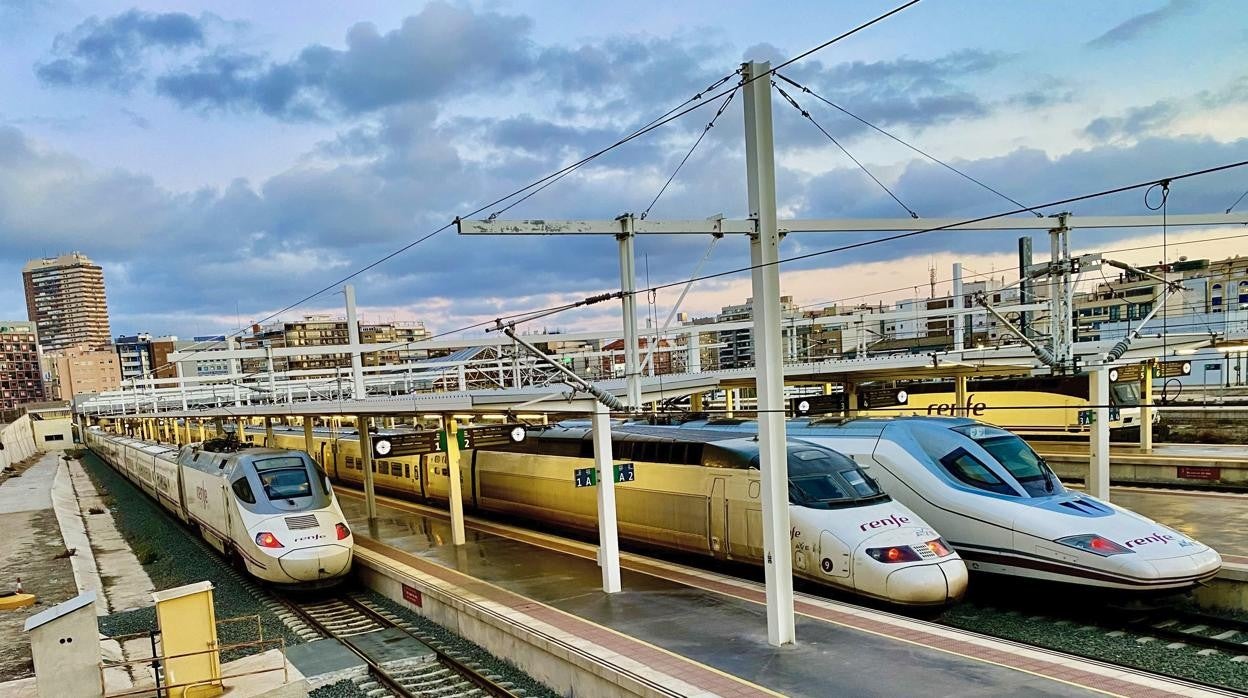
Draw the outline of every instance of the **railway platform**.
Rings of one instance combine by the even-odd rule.
[[[356,569],[372,587],[497,652],[561,693],[724,696],[805,695],[1055,695],[1190,696],[1231,695],[1158,676],[1004,641],[801,593],[797,599],[797,645],[779,649],[767,644],[763,587],[759,583],[635,555],[622,555],[623,592],[604,595],[594,545],[469,517],[467,544],[452,547],[446,513],[420,505],[378,496],[379,516],[370,527],[361,495],[340,487],[341,503],[356,536]]]

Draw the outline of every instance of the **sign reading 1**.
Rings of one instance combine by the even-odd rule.
[[[574,483],[576,487],[589,487],[598,485],[598,470],[594,467],[574,469]],[[614,464],[613,469],[613,479],[615,483],[631,482],[635,481],[635,464],[631,462]]]
[[[574,472],[574,483],[576,487],[588,487],[597,485],[597,469],[592,466],[587,468],[577,468]]]

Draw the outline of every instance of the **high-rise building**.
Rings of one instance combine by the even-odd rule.
[[[120,361],[120,367],[122,379],[128,381],[132,379],[151,378],[155,376],[149,375],[154,367],[152,352],[152,336],[147,333],[141,333],[134,335],[117,337],[114,342],[116,351]]]
[[[83,255],[77,252],[56,257],[31,260],[23,268],[23,277],[29,320],[36,323],[39,343],[43,349],[54,350],[77,346],[100,347],[108,344],[111,336],[102,268]]]
[[[41,372],[39,347],[37,342],[36,325],[32,322],[6,321],[0,320],[0,411],[9,410],[26,403],[43,401],[45,397]]]

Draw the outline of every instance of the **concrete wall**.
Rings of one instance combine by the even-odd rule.
[[[0,443],[4,448],[0,452],[0,468],[4,468],[14,463],[25,459],[36,453],[35,443],[31,421],[27,415],[23,415],[13,422],[0,426]]]
[[[71,419],[67,417],[60,417],[50,419],[30,420],[34,443],[40,451],[49,451],[64,450],[75,447],[73,439],[73,424]]]

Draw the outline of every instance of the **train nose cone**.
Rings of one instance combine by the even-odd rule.
[[[967,571],[961,560],[956,558],[937,564],[915,565],[896,570],[889,574],[886,581],[887,597],[897,602],[908,604],[941,604],[961,597],[966,588],[967,578]]]
[[[315,581],[337,577],[345,573],[351,561],[351,548],[340,545],[322,545],[293,550],[280,557],[278,561],[284,573],[294,580],[305,582]]]

